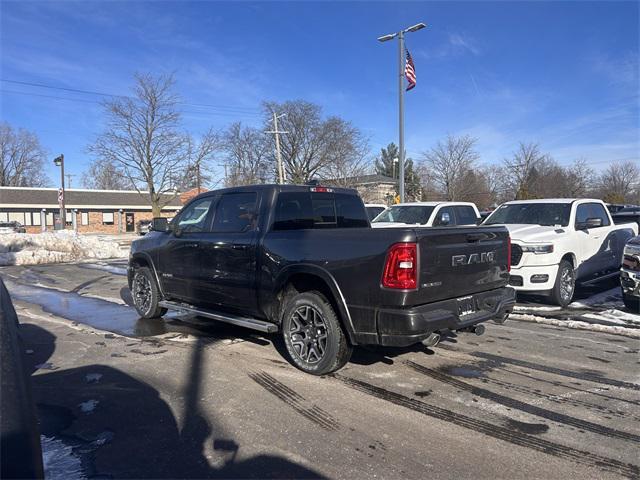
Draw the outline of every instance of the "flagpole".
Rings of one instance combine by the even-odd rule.
[[[398,68],[399,108],[399,188],[400,202],[405,203],[405,159],[404,136],[404,63],[403,59],[404,55],[404,31],[400,31],[398,35],[398,45],[399,49]]]
[[[376,39],[380,42],[385,42],[398,37],[398,65],[399,69],[398,74],[399,102],[399,194],[401,203],[405,201],[405,159],[404,136],[404,79],[405,73],[404,69],[405,65],[404,54],[405,54],[404,39],[405,32],[414,32],[426,27],[424,23],[417,24],[395,33],[384,35]]]

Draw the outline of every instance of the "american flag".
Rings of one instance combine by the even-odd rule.
[[[416,86],[416,78],[415,67],[411,56],[408,50],[406,48],[405,76],[408,82],[408,87],[407,85],[406,91],[410,90]]]

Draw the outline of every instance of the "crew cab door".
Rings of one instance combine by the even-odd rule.
[[[579,204],[576,208],[575,226],[576,232],[576,245],[579,245],[580,260],[578,268],[578,277],[581,278],[589,277],[597,273],[611,268],[619,262],[615,259],[616,241],[615,237],[612,233],[612,228],[611,223],[604,206],[599,203],[590,203]],[[601,227],[585,228],[581,227],[587,220],[594,218],[600,219],[602,223]]]
[[[199,250],[203,234],[210,229],[214,197],[205,197],[194,201],[187,205],[172,223],[172,231],[168,240],[159,252],[160,279],[164,293],[169,297],[190,303],[194,303],[197,299],[196,286],[200,271]]]
[[[211,231],[203,235],[200,243],[198,293],[200,305],[211,308],[234,311],[247,315],[257,312],[256,267],[256,258],[258,197],[257,192],[244,191],[226,193],[220,196],[215,209]]]

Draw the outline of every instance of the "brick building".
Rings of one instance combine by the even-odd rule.
[[[397,191],[397,180],[388,176],[376,174],[370,174],[357,177],[351,177],[339,180],[327,180],[323,182],[330,185],[343,186],[348,186],[357,190],[365,203],[369,203],[384,204],[388,205],[392,204]]]
[[[117,233],[134,232],[137,221],[152,218],[151,204],[147,192],[106,190],[65,189],[66,224],[68,229],[75,229],[82,233]],[[0,187],[0,222],[9,221],[17,221],[26,227],[28,233],[36,233],[52,230],[59,216],[58,188]],[[163,216],[172,217],[183,206],[177,195],[166,195],[164,200],[167,202],[162,211]]]

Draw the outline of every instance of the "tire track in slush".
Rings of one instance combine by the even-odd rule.
[[[633,390],[640,390],[640,385],[634,383],[612,379],[594,373],[586,372],[576,372],[555,367],[546,366],[531,362],[501,356],[483,352],[464,352],[469,355],[489,361],[498,365],[505,364],[509,364],[525,368],[577,379],[597,383]]]
[[[469,392],[476,396],[499,404],[520,411],[558,423],[568,425],[608,437],[615,438],[637,443],[640,443],[640,436],[630,433],[617,430],[598,424],[559,413],[514,399],[462,381],[438,371],[429,368],[411,361],[405,361],[404,363],[415,371],[419,373],[452,386],[461,390]]]
[[[557,457],[571,460],[577,463],[605,470],[632,478],[640,477],[640,470],[638,466],[559,444],[537,437],[521,433],[515,433],[511,429],[493,424],[420,401],[392,391],[387,390],[365,382],[338,374],[333,374],[333,377],[349,387],[366,394],[408,409],[421,414],[434,418],[519,446]]]
[[[339,422],[326,412],[314,404],[310,408],[304,405],[309,403],[305,398],[268,374],[263,372],[258,373],[249,373],[249,377],[269,392],[288,405],[301,415],[325,429],[330,431],[334,431],[340,428]]]

